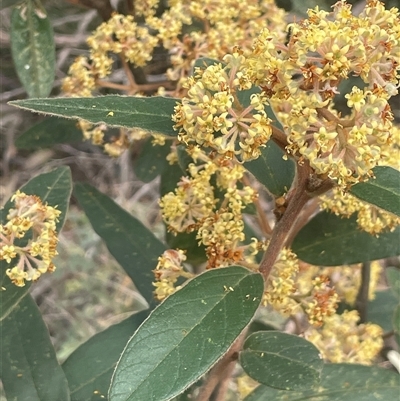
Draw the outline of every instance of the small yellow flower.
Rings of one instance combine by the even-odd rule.
[[[56,247],[58,240],[55,229],[61,212],[54,207],[42,203],[39,197],[30,195],[17,191],[11,199],[14,203],[14,208],[11,208],[7,216],[7,221],[4,225],[0,225],[0,260],[5,260],[9,265],[18,257],[16,265],[6,270],[6,274],[14,284],[21,287],[25,285],[25,281],[34,281],[38,279],[41,274],[55,269],[52,260],[57,254]],[[24,246],[20,246],[19,240],[25,237],[26,233],[30,233],[30,237]]]

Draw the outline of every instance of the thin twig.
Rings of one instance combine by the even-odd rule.
[[[124,91],[128,91],[132,88],[128,85],[124,85],[111,82],[102,80],[96,80],[96,84],[101,87],[110,88]]]
[[[272,135],[271,138],[286,154],[286,148],[288,145],[287,137],[285,133],[283,131],[272,125],[271,127],[272,131]]]
[[[196,398],[196,401],[209,401],[210,397],[221,380],[226,379],[226,374],[227,370],[230,370],[230,365],[236,361],[238,357],[238,353],[241,348],[247,332],[246,328],[239,336],[232,345],[228,351],[217,363],[210,371]]]
[[[257,197],[253,202],[256,208],[258,219],[259,225],[262,232],[264,236],[269,237],[270,237],[271,233],[272,233],[272,229],[267,218],[266,214],[261,205],[259,198]],[[245,175],[244,175],[242,180],[245,185],[251,187],[251,184],[249,178]]]
[[[226,394],[228,390],[231,377],[234,370],[236,364],[236,360],[233,360],[227,367],[225,370],[223,377],[222,377],[215,396],[215,401],[222,401],[226,400]]]
[[[357,297],[355,305],[360,317],[360,323],[364,323],[367,319],[367,310],[369,294],[370,279],[371,269],[371,262],[366,262],[362,264],[361,271],[361,283]]]
[[[293,226],[301,211],[310,198],[309,194],[307,192],[308,179],[311,170],[308,164],[303,164],[302,166],[298,166],[297,179],[293,192],[289,193],[288,205],[281,219],[277,223],[274,228],[270,242],[261,262],[259,268],[260,273],[263,275],[265,283],[266,282],[274,264]]]
[[[285,246],[289,247],[293,241],[295,237],[304,225],[308,222],[310,218],[319,208],[318,198],[313,198],[304,208],[295,222],[285,242]]]
[[[133,94],[138,92],[138,86],[135,79],[133,74],[125,58],[125,54],[123,52],[119,54],[119,56],[121,61],[126,75],[130,85],[129,93],[127,94]]]
[[[316,108],[317,112],[319,116],[324,118],[329,121],[334,122],[339,125],[343,127],[350,127],[354,126],[354,121],[352,118],[351,120],[341,119],[334,115],[332,112],[325,108]]]

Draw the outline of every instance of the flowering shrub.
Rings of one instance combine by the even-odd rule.
[[[149,308],[91,338],[76,350],[60,368],[52,350],[48,357],[57,377],[56,382],[36,377],[39,400],[178,400],[279,399],[293,400],[317,397],[333,401],[338,386],[355,401],[373,392],[377,399],[393,399],[400,389],[395,373],[369,366],[384,359],[384,338],[399,342],[399,294],[391,295],[400,280],[398,268],[388,269],[386,259],[399,256],[400,209],[399,170],[400,129],[395,122],[390,99],[398,94],[400,70],[400,12],[395,8],[387,10],[382,2],[370,0],[357,16],[345,1],[335,3],[331,12],[315,7],[305,19],[287,24],[287,16],[271,1],[169,1],[166,9],[157,1],[136,2],[132,15],[113,13],[88,37],[89,55],[77,57],[62,85],[64,97],[20,100],[10,104],[33,111],[76,119],[85,138],[115,158],[143,139],[148,140],[143,157],[152,173],[145,180],[161,176],[159,205],[166,233],[162,241],[111,199],[88,184],[75,183],[74,195],[91,223],[146,300]],[[15,328],[29,311],[37,311],[26,288],[42,274],[55,269],[51,259],[56,255],[57,235],[67,210],[71,181],[67,169],[60,169],[35,178],[12,197],[0,226],[0,258],[3,270],[2,317],[9,348]],[[6,363],[1,376],[6,393],[16,398],[30,387],[5,346]],[[160,81],[139,82],[137,71],[150,65],[157,48],[169,55],[169,65]],[[35,377],[48,370],[34,356],[28,369]],[[123,82],[116,82],[112,74],[117,59],[126,74]],[[16,18],[24,19],[24,13],[36,12],[32,5],[15,8]],[[385,303],[387,309],[383,320],[371,312]],[[118,95],[99,96],[104,88],[119,91]],[[110,138],[107,127],[117,127],[120,135]],[[280,316],[272,326],[267,324],[271,316]],[[33,132],[20,136],[29,143]],[[20,373],[22,386],[13,385]],[[38,331],[45,331],[38,316]],[[44,147],[47,140],[35,137]]]

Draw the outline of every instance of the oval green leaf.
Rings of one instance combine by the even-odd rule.
[[[287,160],[283,159],[284,153],[272,140],[267,142],[266,147],[261,149],[261,155],[255,160],[244,163],[244,167],[250,172],[251,172],[258,181],[265,186],[270,193],[278,197],[284,195],[290,188],[294,178],[295,172],[295,165],[292,159],[288,158]]]
[[[28,93],[29,97],[44,97],[48,96],[53,86],[55,67],[55,48],[51,24],[44,9],[38,0],[27,0],[21,5],[14,7],[11,18],[11,49],[13,59],[19,79]]]
[[[111,95],[89,98],[58,98],[32,99],[13,101],[8,103],[26,110],[68,118],[77,119],[83,119],[94,124],[104,123],[109,126],[114,127],[138,128],[175,137],[177,134],[173,127],[174,124],[171,117],[174,112],[174,108],[178,100],[173,98],[155,97],[135,97]]]
[[[234,341],[249,323],[256,311],[260,302],[264,286],[262,276],[237,265],[207,271],[188,282],[184,287],[170,296],[155,309],[130,340],[121,357],[113,376],[109,394],[110,401],[139,401],[148,400],[167,401],[179,394],[207,372],[226,352]]]
[[[351,187],[350,192],[353,195],[362,200],[385,210],[398,216],[400,216],[400,173],[398,170],[385,166],[379,166],[372,169],[376,178],[372,178],[365,182],[359,183]]]
[[[282,390],[278,390],[268,387],[262,385],[256,388],[250,395],[245,398],[245,401],[264,401],[268,400],[279,401],[382,401],[397,400],[400,390],[400,384],[398,374],[388,370],[374,367],[350,364],[326,364],[323,369],[320,384],[315,389],[298,392],[290,392]]]
[[[82,132],[78,127],[76,121],[67,120],[53,117],[49,117],[32,126],[18,137],[15,142],[15,146],[19,149],[25,149],[30,150],[34,149],[47,148],[60,143],[69,143],[82,142],[83,138]]]
[[[126,344],[131,336],[147,316],[149,312],[145,311],[132,316],[118,324],[111,326],[105,330],[95,335],[75,350],[67,359],[62,366],[69,384],[71,396],[71,401],[92,401],[93,394],[97,396],[104,401],[108,399],[107,392],[110,385],[112,374],[120,356]]]
[[[171,142],[167,141],[164,145],[153,145],[152,138],[148,138],[145,142],[140,154],[136,160],[134,164],[134,171],[136,175],[141,181],[145,182],[149,182],[161,174],[169,167],[169,163],[166,157],[170,153],[171,149]]]
[[[139,221],[118,205],[110,198],[88,184],[76,183],[74,190],[74,194],[87,216],[94,230],[105,242],[110,252],[123,268],[135,284],[140,293],[150,305],[154,305],[153,290],[152,282],[155,280],[152,271],[156,266],[158,262],[158,258],[166,249],[164,245],[156,238],[152,232],[148,229]]]
[[[246,373],[252,378],[265,385],[279,389],[290,390],[303,390],[318,384],[323,366],[323,361],[317,348],[310,342],[300,337],[293,335],[276,331],[263,331],[252,334],[248,337],[244,343],[243,350],[240,354],[240,363]]]
[[[67,381],[63,371],[59,365],[45,324],[38,308],[31,296],[27,294],[0,325],[1,337],[0,357],[2,362],[0,366],[0,376],[8,400],[53,401],[66,401],[70,400]]]
[[[60,231],[66,218],[72,187],[71,173],[69,167],[62,166],[48,173],[45,173],[33,178],[19,190],[29,195],[36,195],[40,197],[42,201],[47,203],[52,206],[56,206],[61,212],[57,226],[57,231]],[[0,289],[3,288],[5,290],[0,290],[0,321],[6,317],[24,296],[28,293],[31,283],[27,282],[25,287],[18,287],[13,284],[8,277],[5,272],[9,265],[4,261],[0,261],[1,274],[0,277]],[[13,203],[10,199],[0,211],[0,222],[4,225],[9,209],[13,207]]]
[[[300,259],[311,264],[325,266],[336,266],[340,265],[361,263],[398,255],[400,254],[400,227],[396,228],[393,232],[383,233],[376,237],[369,234],[359,229],[355,216],[345,219],[328,212],[322,212],[317,215],[307,224],[302,228],[293,241],[292,248]]]

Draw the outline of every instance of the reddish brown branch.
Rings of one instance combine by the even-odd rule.
[[[196,401],[209,401],[212,394],[218,385],[220,383],[226,380],[230,375],[232,371],[231,367],[236,361],[238,357],[238,353],[241,348],[247,332],[246,328],[234,342],[231,347],[228,351],[217,363],[210,371],[207,378],[201,388],[199,393],[196,398]]]
[[[298,167],[297,176],[297,181],[292,193],[291,191],[288,195],[288,202],[287,207],[281,219],[277,223],[274,228],[270,242],[259,267],[259,271],[263,275],[265,282],[266,282],[278,256],[291,230],[301,211],[310,198],[310,196],[307,191],[308,181],[311,170],[308,164],[304,164]]]
[[[271,138],[286,154],[286,146],[288,145],[287,138],[287,137],[283,131],[272,125],[271,124],[272,134]]]

